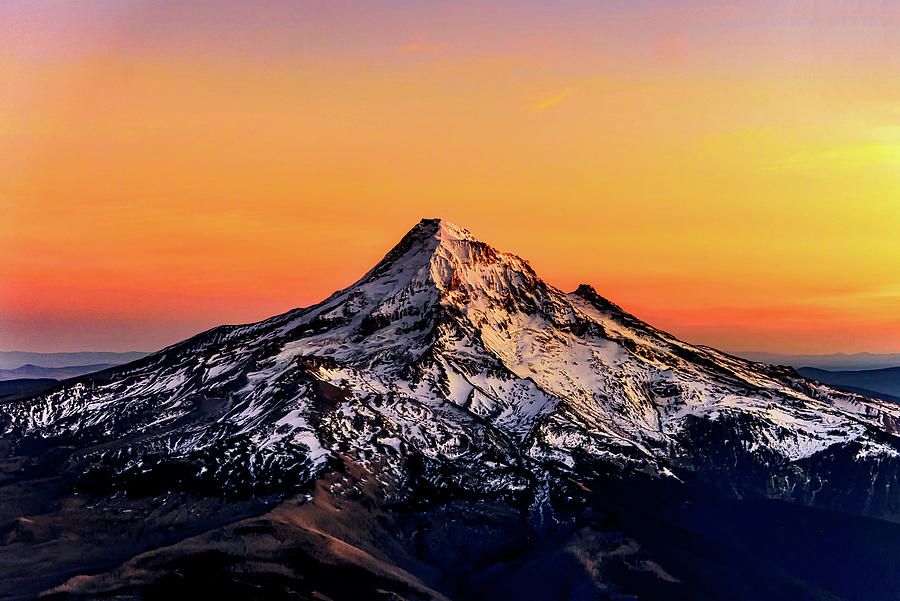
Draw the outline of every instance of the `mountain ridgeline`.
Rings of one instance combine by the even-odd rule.
[[[755,363],[681,341],[627,313],[585,284],[568,294],[545,283],[522,258],[495,250],[446,220],[422,220],[361,280],[316,305],[253,324],[216,328],[136,361],[62,383],[40,396],[0,404],[3,497],[18,499],[2,508],[1,585],[9,598],[106,598],[217,593],[264,599],[896,599],[900,584],[896,561],[900,556],[900,406],[806,380],[791,368]]]

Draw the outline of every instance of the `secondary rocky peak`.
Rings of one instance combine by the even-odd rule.
[[[599,309],[624,313],[622,308],[599,294],[593,286],[589,284],[582,283],[570,295],[584,299]]]

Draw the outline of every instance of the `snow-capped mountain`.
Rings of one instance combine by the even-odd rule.
[[[590,503],[591,481],[601,477],[640,478],[683,486],[702,484],[736,497],[758,495],[892,520],[900,519],[900,406],[838,391],[802,378],[791,369],[750,362],[708,348],[689,345],[623,311],[585,284],[568,294],[542,281],[524,259],[496,250],[445,220],[422,220],[363,278],[318,304],[248,325],[219,327],[134,362],[67,382],[43,396],[0,405],[2,439],[15,455],[31,445],[65,449],[60,469],[76,474],[74,490],[100,499],[121,493],[135,497],[184,492],[234,497],[309,493],[352,460],[368,477],[330,482],[330,494],[360,494],[360,482],[378,482],[380,503],[412,503],[426,496],[490,499],[518,508],[535,529],[552,528],[577,506]]]
[[[6,405],[2,410],[5,433],[86,441],[130,439],[128,445],[95,450],[93,460],[119,474],[146,473],[148,461],[197,460],[197,478],[207,477],[238,486],[263,486],[314,478],[338,452],[392,461],[411,454],[458,468],[453,474],[454,485],[512,494],[527,488],[530,479],[545,480],[546,465],[572,474],[598,463],[619,469],[647,471],[665,477],[708,467],[705,446],[712,442],[740,461],[759,461],[772,471],[772,495],[803,498],[810,458],[851,448],[853,461],[879,463],[897,458],[900,408],[889,403],[835,391],[804,380],[790,370],[751,363],[705,348],[688,345],[628,314],[585,285],[567,294],[543,282],[522,258],[497,251],[446,220],[422,220],[367,275],[320,304],[249,325],[220,327],[97,378],[71,382],[45,397]]]

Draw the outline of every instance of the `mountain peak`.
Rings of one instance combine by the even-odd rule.
[[[397,271],[415,271],[424,266],[431,266],[439,257],[455,264],[470,262],[474,259],[474,255],[483,255],[493,257],[502,255],[488,245],[479,241],[467,230],[445,219],[434,218],[421,220],[405,234],[402,238],[372,270],[360,282],[369,281],[373,278],[380,278]]]
[[[538,280],[537,276],[525,260],[515,255],[499,251],[474,237],[470,231],[445,219],[422,219],[390,253],[389,257],[393,256],[395,265],[402,256],[399,262],[407,265],[426,266],[432,280],[441,291],[447,291],[468,282],[468,287],[485,289],[509,283],[512,273],[519,273],[527,280]]]
[[[458,226],[447,219],[437,218],[423,218],[410,230],[409,234],[414,234],[418,237],[433,237],[439,240],[455,240],[476,241],[470,232],[465,228]]]

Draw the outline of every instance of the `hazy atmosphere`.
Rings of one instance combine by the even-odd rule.
[[[898,601],[900,597],[900,0],[542,0],[476,1],[0,0],[0,600],[489,601]]]
[[[0,7],[0,350],[154,350],[220,323],[248,322],[318,301],[362,275],[421,217],[443,217],[468,228],[482,240],[525,257],[550,283],[568,292],[584,281],[633,313],[688,340],[730,350],[806,353],[900,352],[900,77],[900,4],[873,1],[711,2],[381,2],[376,12],[365,2],[57,2],[12,0]]]

